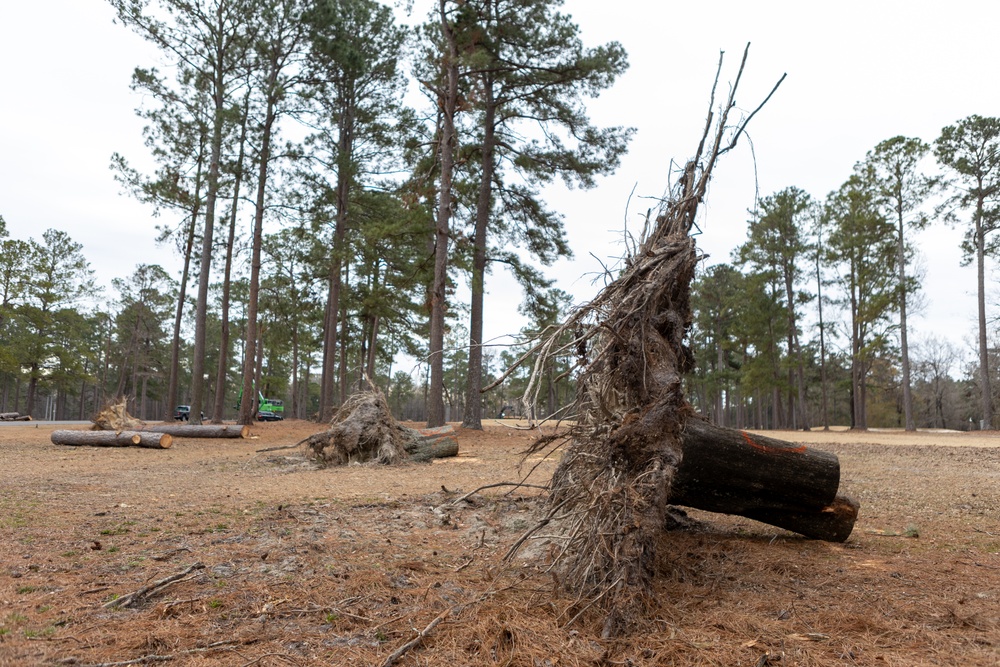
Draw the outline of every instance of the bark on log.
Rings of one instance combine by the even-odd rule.
[[[119,432],[105,431],[55,430],[50,437],[52,442],[57,445],[121,447],[134,446],[149,448],[166,449],[172,447],[172,438],[169,434],[148,432],[125,431]]]
[[[833,542],[843,542],[848,539],[852,531],[858,515],[859,504],[848,496],[837,496],[832,503],[819,510],[782,510],[770,509],[750,510],[740,515],[795,532],[810,538]]]
[[[850,534],[857,517],[858,504],[849,498],[838,496],[840,477],[839,461],[835,455],[795,444],[738,430],[722,428],[697,419],[689,419],[682,438],[683,458],[675,473],[669,503],[710,511],[744,516],[790,530],[812,538],[830,541],[845,541]]]
[[[206,425],[147,424],[139,430],[149,432],[165,433],[177,437],[200,438],[241,438],[245,439],[249,436],[250,428],[245,425]]]
[[[437,437],[433,438],[427,438],[414,443],[412,447],[407,446],[406,449],[410,456],[409,460],[416,462],[425,462],[437,458],[453,457],[458,455],[459,447],[457,440],[450,437]]]

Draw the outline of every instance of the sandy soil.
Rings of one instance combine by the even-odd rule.
[[[750,520],[691,511],[702,528],[663,534],[655,613],[625,638],[601,640],[601,618],[588,613],[571,623],[573,604],[537,562],[500,563],[507,550],[534,521],[539,505],[535,489],[490,489],[453,505],[460,495],[484,485],[515,480],[537,463],[534,482],[547,482],[553,463],[531,459],[521,467],[521,453],[534,434],[493,423],[483,432],[459,431],[460,457],[423,464],[318,469],[298,450],[258,451],[293,444],[319,429],[314,423],[290,422],[255,426],[251,440],[176,439],[172,449],[57,447],[48,440],[53,426],[25,424],[0,429],[0,665],[119,665],[163,662],[182,665],[380,665],[436,620],[424,639],[397,660],[400,665],[974,665],[1000,665],[1000,434],[867,432],[767,433],[834,452],[842,462],[842,491],[861,501],[861,516],[847,544],[818,543]],[[129,595],[169,577],[178,578],[123,606]]]

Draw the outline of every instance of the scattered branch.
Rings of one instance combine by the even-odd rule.
[[[395,651],[382,663],[382,667],[390,667],[400,658],[410,650],[417,646],[444,620],[453,612],[454,608],[448,608],[440,614],[432,621],[410,641],[400,647]]]
[[[542,485],[530,484],[522,482],[501,482],[485,485],[471,491],[452,501],[448,504],[453,506],[486,489],[504,487],[512,487],[519,488],[523,487],[549,490],[549,485]]]
[[[199,562],[196,562],[181,572],[169,576],[152,583],[132,593],[112,600],[102,606],[107,609],[128,607],[155,593],[172,584],[183,580],[194,571],[204,569],[205,565]]]

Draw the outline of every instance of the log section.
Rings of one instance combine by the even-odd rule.
[[[435,438],[427,438],[416,442],[411,446],[407,446],[406,450],[409,454],[409,460],[416,462],[426,462],[436,458],[444,458],[457,456],[459,451],[458,441],[451,437],[437,437]]]
[[[53,443],[59,445],[120,447],[135,446],[149,448],[166,449],[172,447],[172,437],[168,434],[147,432],[125,431],[119,432],[105,431],[54,430],[50,437]]]
[[[840,476],[839,461],[835,455],[792,443],[733,429],[722,428],[694,418],[688,420],[682,439],[683,457],[675,473],[669,503],[710,511],[744,516],[815,538],[830,541],[844,541],[851,534],[859,507],[853,500],[838,495]]]
[[[249,435],[250,430],[249,426],[243,425],[188,425],[166,424],[147,424],[141,428],[142,431],[149,432],[165,433],[177,437],[200,438],[241,438],[246,439]]]

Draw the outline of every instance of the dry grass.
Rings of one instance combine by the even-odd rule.
[[[857,529],[846,545],[810,541],[749,520],[692,512],[703,528],[664,536],[655,565],[652,612],[630,633],[615,640],[602,640],[603,615],[588,612],[567,625],[579,609],[535,559],[504,567],[499,559],[538,516],[538,502],[527,489],[505,496],[500,488],[452,506],[460,491],[516,477],[518,462],[531,434],[491,425],[485,433],[458,431],[462,455],[433,463],[319,469],[298,452],[257,454],[259,448],[297,442],[320,426],[289,422],[255,426],[256,440],[221,443],[178,439],[172,450],[58,448],[47,442],[48,426],[0,426],[0,464],[6,472],[0,498],[0,665],[119,664],[159,655],[177,665],[379,665],[447,610],[451,613],[396,663],[400,665],[765,665],[840,666],[997,665],[1000,648],[1000,438],[976,439],[959,434],[807,434],[841,457],[844,489],[863,503]],[[197,563],[206,566],[127,609],[105,609],[104,604]],[[544,556],[544,539],[532,546]]]

